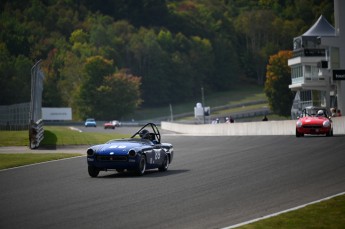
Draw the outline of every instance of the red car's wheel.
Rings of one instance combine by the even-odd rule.
[[[328,133],[326,133],[327,138],[328,137],[333,136],[333,129],[330,129]]]
[[[303,137],[305,135],[303,133],[299,133],[297,129],[296,130],[296,137]]]
[[[296,128],[296,137],[300,137],[301,136],[299,132],[298,132]]]

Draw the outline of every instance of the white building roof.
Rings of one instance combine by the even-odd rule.
[[[322,14],[319,18],[311,28],[302,35],[303,36],[318,36],[322,37],[329,36],[336,36],[335,29],[326,19]]]

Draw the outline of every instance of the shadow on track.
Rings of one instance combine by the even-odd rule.
[[[156,170],[147,170],[143,176],[137,176],[134,172],[128,171],[123,172],[119,173],[115,171],[106,172],[107,173],[112,173],[110,174],[105,174],[105,172],[103,174],[104,174],[102,177],[101,173],[97,178],[140,178],[144,177],[145,178],[149,178],[162,177],[174,175],[188,172],[191,170],[170,170],[163,172]],[[113,173],[110,172],[115,172]]]

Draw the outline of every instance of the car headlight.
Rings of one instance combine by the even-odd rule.
[[[327,120],[323,122],[323,127],[329,127],[330,126],[330,122],[331,121]]]
[[[296,124],[297,127],[301,127],[302,125],[302,123],[299,119]]]
[[[135,157],[137,154],[135,150],[130,150],[128,153],[129,157]]]
[[[89,156],[93,156],[94,154],[94,150],[91,148],[90,147],[87,151],[87,155]]]

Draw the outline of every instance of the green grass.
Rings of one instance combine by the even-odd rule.
[[[90,145],[103,143],[111,139],[124,138],[129,137],[128,135],[112,133],[102,133],[80,132],[71,129],[67,127],[46,126],[44,127],[45,133],[44,140],[41,142],[40,147],[48,146],[67,145]],[[18,153],[14,153],[0,154],[0,169],[8,168],[30,164],[53,160],[78,156],[82,155],[80,154],[54,153],[49,153],[45,154],[41,153]],[[28,131],[0,131],[0,146],[28,146]]]
[[[80,132],[71,129],[67,127],[45,126],[44,138],[40,145],[40,146],[73,145],[90,145],[104,143],[111,139],[130,137],[127,135],[120,134],[114,133],[102,133]],[[29,141],[28,138],[28,131],[0,131],[0,146],[28,146]]]
[[[275,228],[284,229],[294,229],[298,228],[309,229],[316,229],[314,228],[323,229],[337,229],[344,228],[345,222],[345,196],[341,195],[325,201],[302,208],[298,210],[285,213],[275,217],[270,218],[240,227],[237,228],[242,229],[277,229]]]
[[[4,169],[21,166],[26,165],[43,162],[73,157],[79,156],[82,154],[53,153],[44,154],[36,153],[12,153],[10,154],[0,154],[0,169]]]
[[[129,135],[113,133],[102,133],[84,132],[80,132],[72,130],[67,127],[46,126],[48,127],[44,127],[45,131],[45,135],[43,140],[41,144],[42,146],[47,145],[90,145],[104,143],[109,140],[113,139],[124,138],[129,137]]]

